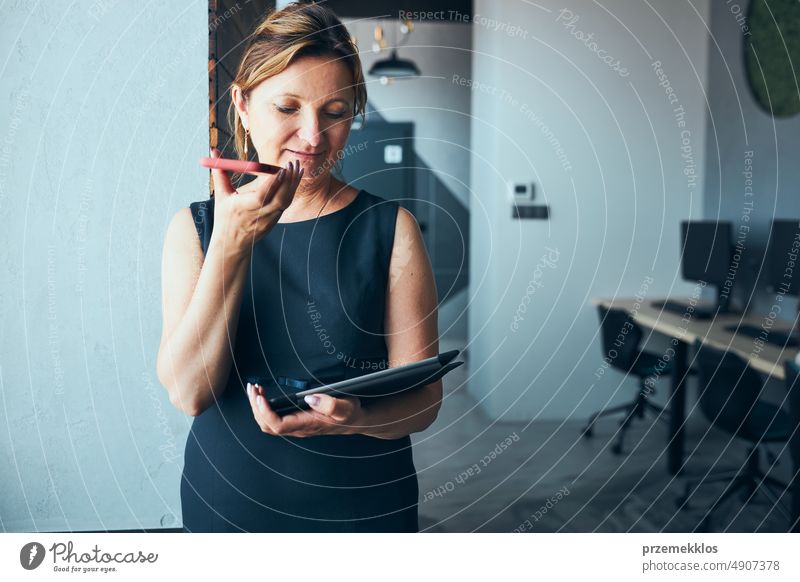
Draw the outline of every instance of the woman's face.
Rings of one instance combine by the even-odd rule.
[[[305,170],[303,182],[326,181],[328,174],[337,160],[337,155],[346,145],[352,121],[355,91],[352,86],[352,75],[343,60],[332,57],[302,57],[294,62],[282,72],[262,82],[253,89],[245,102],[238,87],[234,87],[233,97],[245,128],[249,129],[260,162],[284,167],[289,161],[298,159]]]

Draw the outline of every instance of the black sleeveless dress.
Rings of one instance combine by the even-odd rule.
[[[184,532],[244,532],[417,531],[418,484],[409,437],[389,440],[360,435],[327,435],[302,438],[263,434],[253,416],[246,392],[247,381],[261,383],[269,395],[310,385],[349,378],[388,366],[388,355],[384,333],[385,300],[398,205],[361,190],[353,202],[339,210],[311,220],[277,224],[255,245],[242,303],[229,382],[221,398],[194,419],[185,448],[185,461],[180,489]],[[208,247],[213,226],[214,198],[190,204],[204,254]]]

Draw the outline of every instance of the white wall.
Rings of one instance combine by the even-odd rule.
[[[154,372],[161,327],[160,302],[160,258],[166,224],[179,207],[208,196],[208,174],[196,164],[208,148],[207,1],[145,3],[82,0],[74,3],[28,2],[5,6],[0,28],[0,109],[0,214],[0,257],[4,272],[0,292],[0,390],[2,410],[0,417],[0,526],[4,531],[116,529],[180,526],[179,485],[183,448],[190,419],[173,410]]]
[[[470,390],[491,416],[504,419],[584,417],[610,400],[629,399],[637,388],[614,371],[595,377],[602,356],[598,336],[598,317],[590,299],[599,296],[633,296],[645,282],[648,300],[671,291],[678,295],[692,293],[692,287],[679,279],[679,220],[702,215],[702,171],[704,167],[708,0],[676,3],[667,0],[645,3],[616,0],[599,4],[586,0],[565,4],[579,20],[560,19],[561,4],[476,1],[473,34],[473,82],[473,102],[471,184]],[[511,220],[511,202],[503,181],[513,177],[536,182],[540,201],[551,205],[551,220]],[[659,60],[685,112],[685,127],[680,128],[667,95],[651,65]],[[697,178],[693,187],[683,170],[681,133],[687,129]],[[558,250],[558,260],[536,266],[548,247]],[[616,72],[595,53],[621,61]],[[523,319],[515,332],[510,327],[522,303]],[[593,35],[594,45],[575,37],[580,32]]]

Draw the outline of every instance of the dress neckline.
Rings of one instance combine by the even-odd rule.
[[[276,222],[274,226],[285,226],[294,225],[315,223],[329,217],[334,216],[347,210],[359,201],[364,191],[363,189],[359,189],[356,195],[352,201],[340,209],[324,214],[314,218],[296,221],[286,222]]]

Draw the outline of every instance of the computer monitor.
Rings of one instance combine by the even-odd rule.
[[[681,226],[682,240],[681,255],[682,275],[684,279],[704,282],[706,284],[717,288],[717,306],[719,312],[727,312],[730,288],[724,293],[720,290],[725,286],[732,287],[734,274],[731,273],[731,261],[733,252],[732,237],[732,224],[727,221],[719,221],[704,220],[700,221],[682,221]]]
[[[776,219],[772,221],[770,240],[767,253],[765,269],[767,277],[767,283],[774,292],[796,296],[800,296],[800,220]]]

